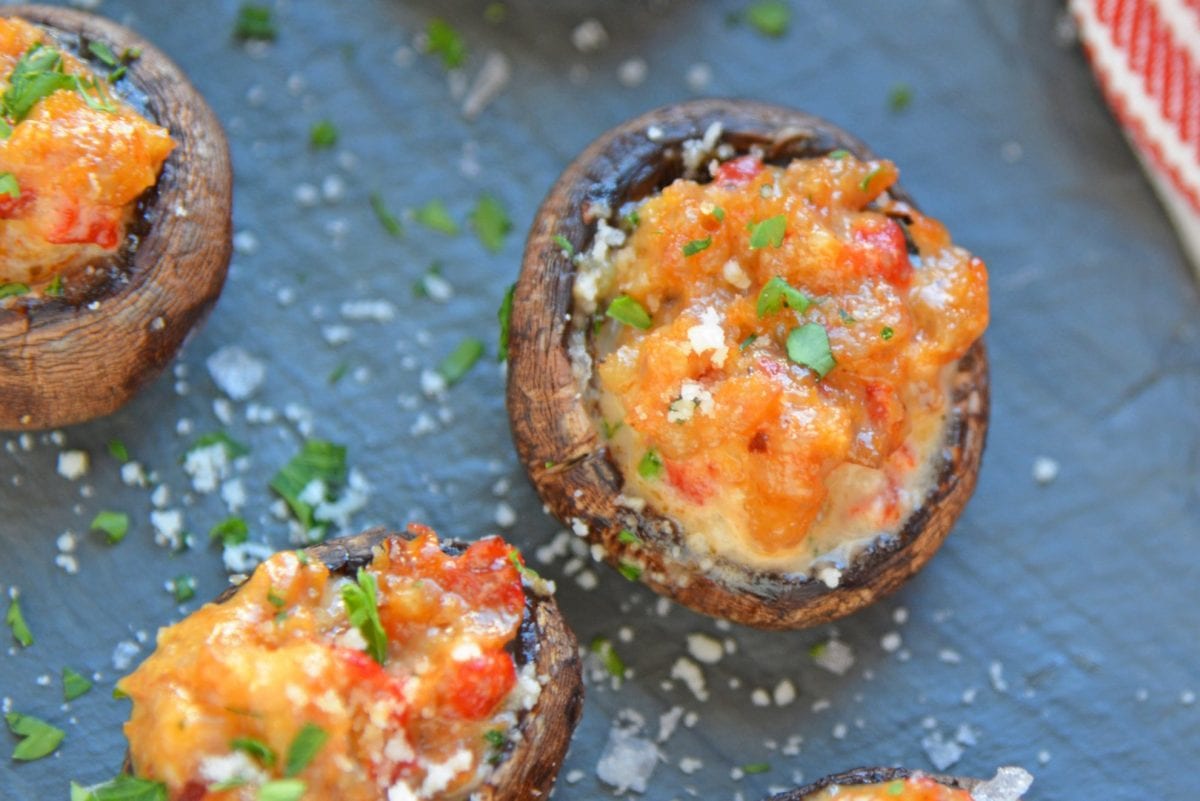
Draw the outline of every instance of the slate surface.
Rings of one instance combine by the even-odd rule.
[[[439,402],[423,397],[418,379],[467,335],[483,338],[494,355],[494,311],[519,262],[523,232],[559,169],[598,132],[649,107],[699,94],[753,97],[808,109],[852,130],[900,164],[907,188],[990,265],[994,316],[988,336],[993,368],[993,424],[979,489],[957,529],[929,567],[894,598],[833,627],[784,635],[728,629],[677,608],[658,616],[654,596],[600,566],[585,567],[598,586],[585,592],[560,561],[545,567],[582,642],[609,636],[632,672],[620,688],[592,680],[585,716],[560,779],[559,798],[609,798],[594,772],[612,722],[625,709],[642,716],[653,739],[662,714],[676,706],[697,714],[667,741],[643,798],[759,798],[771,789],[864,763],[932,768],[922,741],[968,739],[953,773],[987,775],[999,764],[1023,764],[1038,776],[1032,798],[1186,798],[1200,742],[1200,636],[1200,404],[1200,297],[1162,213],[1100,100],[1080,52],[1061,38],[1058,4],[1039,2],[801,2],[785,38],[773,41],[727,19],[742,3],[509,1],[503,23],[484,21],[481,2],[281,3],[277,44],[250,49],[229,40],[237,3],[103,1],[99,11],[141,30],[183,66],[226,123],[237,167],[235,229],[245,233],[222,302],[169,374],[114,417],[64,431],[65,444],[0,436],[0,585],[19,588],[36,644],[0,652],[0,694],[12,708],[64,726],[68,736],[56,756],[26,765],[0,760],[0,798],[66,798],[68,780],[100,781],[120,766],[125,704],[110,700],[117,643],[136,642],[221,590],[226,574],[203,533],[227,512],[218,497],[191,492],[178,460],[196,435],[224,429],[253,448],[242,477],[254,536],[284,546],[287,527],[269,513],[268,477],[295,451],[302,437],[282,413],[289,403],[311,411],[312,434],[341,442],[375,491],[355,524],[427,521],[448,535],[490,532],[501,499],[518,514],[510,536],[531,551],[558,532],[525,482],[509,446],[500,369],[488,358]],[[464,120],[439,61],[413,51],[414,37],[436,13],[454,22],[468,44],[467,82],[493,50],[510,59],[512,81],[475,121]],[[500,198],[516,225],[499,254],[489,254],[467,230],[451,238],[408,223],[400,241],[383,232],[367,202],[375,191],[398,213],[439,197],[461,224],[483,191]],[[229,425],[219,422],[206,357],[234,342],[268,363],[268,380],[252,401],[279,411],[277,423],[249,424],[240,402]],[[177,555],[152,544],[150,490],[124,486],[104,444],[116,436],[169,486],[197,546]],[[728,640],[737,651],[704,670],[710,700],[701,702],[669,673],[697,631]],[[98,509],[127,510],[135,521],[125,542],[112,548],[85,528]],[[840,677],[814,665],[808,649],[836,634],[855,651],[855,665]],[[436,260],[456,292],[449,304],[413,298],[411,284]],[[389,299],[399,312],[385,323],[342,320],[341,303],[364,298]],[[63,666],[103,675],[94,691],[63,708],[58,673]],[[611,39],[601,52],[579,54],[569,34],[587,16],[601,20]],[[63,446],[90,452],[91,472],[75,483],[56,475],[56,455]],[[335,151],[312,152],[306,142],[311,123],[333,118],[342,136]],[[197,600],[177,608],[162,583],[183,572],[197,577]],[[341,181],[337,202],[297,203],[298,185]],[[78,576],[56,567],[57,537],[78,534]],[[772,691],[786,678],[799,693],[791,705],[754,706],[754,690]],[[1030,467],[1040,454],[1057,459],[1062,471],[1048,487],[1035,484]],[[898,114],[889,110],[889,89],[900,81],[913,86],[913,104]],[[627,59],[645,59],[645,82],[627,87],[617,75]],[[711,81],[698,92],[686,80],[695,63],[711,68]],[[334,348],[325,336],[327,325],[347,325],[352,339]],[[735,779],[734,767],[769,762],[769,771]],[[703,762],[691,775],[679,768],[685,756]],[[436,430],[412,433],[422,414]]]

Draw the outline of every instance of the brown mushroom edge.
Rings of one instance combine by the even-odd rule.
[[[488,780],[470,796],[476,801],[510,801],[548,797],[582,712],[584,692],[580,659],[575,635],[567,626],[552,596],[541,596],[525,587],[525,616],[519,628],[514,654],[518,668],[533,661],[537,677],[548,677],[533,708],[523,713],[517,726],[521,737],[510,739],[501,761]],[[389,538],[408,538],[407,534],[374,528],[357,535],[332,540],[306,549],[307,553],[323,562],[333,574],[351,575],[372,561],[374,549]],[[467,543],[443,539],[440,544],[447,554],[457,554],[465,550]],[[232,586],[218,595],[214,602],[221,603],[235,596],[240,587]],[[127,753],[123,771],[132,774],[132,761]]]
[[[609,564],[631,563],[641,567],[640,579],[652,589],[704,614],[764,629],[806,628],[845,616],[896,590],[925,564],[946,537],[974,489],[985,443],[989,407],[988,362],[981,340],[956,364],[951,380],[946,438],[934,488],[896,535],[879,538],[845,566],[835,589],[808,575],[754,570],[722,558],[701,557],[687,549],[678,524],[648,508],[639,514],[616,504],[624,483],[582,398],[568,351],[575,267],[554,238],[564,236],[579,253],[590,247],[594,221],[588,210],[596,204],[616,211],[625,202],[646,197],[683,175],[681,144],[702,135],[713,122],[722,124],[722,140],[741,154],[758,146],[768,162],[779,164],[844,148],[864,159],[875,157],[860,140],[817,117],[778,106],[739,100],[699,100],[657,109],[606,132],[567,167],[541,206],[530,233],[514,295],[510,323],[507,404],[516,450],[540,496],[558,519],[577,529],[586,525],[588,540],[602,549]],[[636,532],[639,542],[621,542],[621,530]],[[911,203],[906,193],[896,187],[891,195]]]
[[[822,778],[805,786],[771,796],[763,801],[803,801],[809,797],[833,785],[844,786],[851,786],[877,784],[917,776],[925,776],[933,779],[942,785],[971,792],[984,782],[979,779],[928,773],[901,768],[859,768]]]
[[[87,59],[86,43],[95,41],[107,44],[115,54],[139,47],[142,55],[129,63],[125,79],[139,93],[143,113],[167,129],[178,144],[164,165],[157,184],[141,198],[133,231],[137,246],[125,245],[119,266],[106,272],[107,277],[58,298],[32,293],[0,308],[0,430],[39,429],[77,423],[114,412],[160,372],[177,352],[189,330],[206,316],[221,292],[230,258],[232,177],[228,146],[219,121],[179,68],[160,51],[126,28],[96,16],[71,9],[32,5],[0,7],[0,17],[19,17],[48,31],[61,45]]]

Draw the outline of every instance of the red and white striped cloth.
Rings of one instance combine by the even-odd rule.
[[[1200,270],[1200,0],[1069,0],[1083,44],[1107,100],[1125,130],[1175,226],[1198,274]]]

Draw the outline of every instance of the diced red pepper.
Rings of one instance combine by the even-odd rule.
[[[715,182],[718,186],[727,187],[735,187],[744,185],[750,182],[763,171],[763,165],[760,159],[754,156],[747,155],[724,162],[717,168]]]
[[[494,651],[463,662],[455,663],[448,672],[443,691],[444,701],[462,717],[471,720],[480,720],[493,714],[499,705],[511,691],[516,682],[515,666],[511,657],[505,651]]]

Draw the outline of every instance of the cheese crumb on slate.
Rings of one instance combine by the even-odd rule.
[[[1032,468],[1032,476],[1035,482],[1041,485],[1046,485],[1053,482],[1056,479],[1059,472],[1059,465],[1057,461],[1047,456],[1039,456],[1034,461]]]
[[[89,469],[89,458],[87,453],[81,450],[67,450],[59,453],[57,459],[57,473],[68,480],[75,481],[86,475]]]
[[[718,640],[702,633],[694,633],[687,636],[687,646],[689,654],[698,661],[705,664],[715,664],[720,661],[724,654],[723,646]]]
[[[973,801],[1018,801],[1028,790],[1033,782],[1033,776],[1027,771],[1018,767],[1001,767],[993,778],[978,785],[971,793]]]
[[[608,33],[601,22],[593,18],[588,18],[575,27],[571,34],[571,40],[576,49],[583,53],[594,52],[603,48],[608,43]]]
[[[963,748],[957,741],[945,739],[940,731],[935,731],[922,738],[921,744],[930,762],[937,770],[942,771],[948,769],[960,760],[964,752]],[[978,801],[978,796],[974,797]]]
[[[837,639],[831,639],[816,651],[813,660],[818,666],[838,676],[845,675],[855,663],[855,657],[851,646]]]
[[[229,345],[221,348],[209,356],[205,363],[210,375],[220,390],[233,400],[240,401],[248,399],[261,385],[265,379],[266,369],[264,362],[254,357],[239,346]]]
[[[696,663],[685,657],[679,657],[671,668],[670,677],[682,681],[699,701],[707,701],[709,697],[703,672]]]
[[[601,781],[615,788],[618,794],[630,790],[640,793],[645,793],[650,778],[661,757],[658,747],[648,739],[638,736],[640,725],[623,723],[619,720],[614,722],[596,768],[596,774]]]

